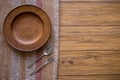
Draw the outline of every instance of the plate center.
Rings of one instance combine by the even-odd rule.
[[[14,37],[19,43],[24,44],[32,44],[39,40],[41,38],[43,29],[43,24],[41,20],[38,16],[34,14],[29,12],[24,12],[26,13],[22,13],[15,18],[12,26],[12,29]]]

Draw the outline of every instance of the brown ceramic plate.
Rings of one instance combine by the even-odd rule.
[[[24,6],[20,6],[11,11],[7,16],[4,22],[4,25],[3,30],[5,38],[10,45],[15,48],[21,51],[32,51],[37,49],[41,47],[46,43],[50,36],[51,32],[51,23],[49,18],[45,12],[41,9],[35,6],[31,5],[22,5]]]

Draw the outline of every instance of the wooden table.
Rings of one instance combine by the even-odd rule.
[[[58,80],[120,80],[120,1],[114,0],[60,0],[60,48],[59,65],[59,69]]]
[[[120,80],[120,1],[114,0],[60,0],[60,52],[59,59],[58,76],[58,80]],[[0,70],[1,76],[6,78],[4,79],[8,79],[10,70],[9,65],[10,67],[10,61],[9,57],[10,57],[9,50],[8,48],[4,48],[9,45],[4,44],[5,42],[4,40],[0,39],[1,43],[0,44],[4,46],[0,46],[0,54],[1,52],[0,56]],[[5,4],[6,5],[2,5],[0,2],[1,6],[9,5],[6,0],[2,0]],[[22,68],[20,73],[24,72],[24,68]],[[0,7],[1,12],[2,11],[6,11]],[[1,14],[4,18],[6,14]],[[9,10],[9,6],[5,8]],[[1,23],[2,22],[3,19],[0,19]],[[20,65],[23,67],[24,63]],[[22,76],[24,80],[24,74]],[[1,35],[2,33],[1,31],[0,33]],[[21,62],[24,62],[24,58],[23,61]],[[3,25],[1,24],[0,25],[1,26]],[[2,27],[1,28],[1,30],[2,31]],[[20,0],[15,0],[18,1]]]

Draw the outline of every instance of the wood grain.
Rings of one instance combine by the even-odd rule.
[[[119,20],[120,22],[120,15],[119,17],[120,11],[120,6],[119,4],[120,2],[81,2],[83,3],[75,1],[73,3],[73,1],[71,2],[61,2],[60,15],[61,15],[60,20],[61,27],[63,26],[67,26],[65,25],[69,26],[78,25],[76,26],[85,25],[120,25]]]
[[[88,41],[90,42],[86,41],[82,42],[78,41],[61,41],[60,48],[60,50],[120,50],[120,44],[119,46],[120,43],[118,42],[103,42],[102,43],[96,42],[92,42]]]
[[[59,63],[59,72],[60,74],[58,75],[88,75],[95,74],[93,75],[98,74],[120,74],[120,58],[119,60],[120,55],[120,51],[61,51],[61,53]]]
[[[95,33],[93,34],[98,33],[108,33],[106,34],[111,33],[109,34],[114,33],[120,33],[120,27],[118,26],[63,26],[65,27],[61,26],[60,29],[61,33],[60,36],[64,36],[64,33],[72,33],[70,34],[75,33]]]
[[[120,23],[120,1],[118,0],[60,0],[60,44],[59,69],[58,80],[119,80],[120,78],[120,27],[119,29]],[[5,54],[1,54],[8,49],[4,48],[7,45],[2,41],[0,44],[3,45],[0,49],[1,50],[0,55],[0,60],[3,62],[0,62],[1,66],[0,71],[0,80],[4,79],[8,80],[9,78],[9,70],[10,66],[9,59],[10,59],[9,52],[6,52]],[[1,6],[5,6],[8,5],[5,9],[10,9],[8,4],[6,0],[2,1],[6,4],[0,6],[0,10],[0,11],[4,11],[2,7]],[[4,15],[1,19],[0,32],[1,35],[2,33],[2,21],[3,17],[7,14],[2,14],[4,13],[8,13],[7,10],[6,12],[2,12],[0,15]],[[22,58],[20,58],[21,65],[24,65],[22,59],[24,60],[26,58],[21,56]],[[51,11],[51,7],[47,8],[43,7],[47,12]],[[52,18],[54,16],[51,14],[48,15]],[[45,70],[44,71],[50,71],[49,68]],[[51,76],[46,72],[45,72],[45,74]],[[45,77],[44,75],[44,79],[49,80]],[[19,77],[23,77],[26,75],[23,75]],[[24,66],[23,66],[22,70],[24,70]],[[48,1],[50,0],[45,0]],[[51,66],[53,65],[48,65]],[[8,74],[3,74],[6,73]]]
[[[94,75],[92,76],[59,76],[59,79],[57,80],[119,80],[120,79],[120,75]]]
[[[119,0],[59,0],[61,1],[60,8],[60,44],[59,73],[58,80],[119,80],[120,78],[120,51],[120,27],[119,29],[120,23],[119,24],[120,18],[120,4]]]

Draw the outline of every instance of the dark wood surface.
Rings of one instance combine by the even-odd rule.
[[[120,80],[120,1],[114,0],[60,0],[60,48],[59,65],[59,69],[58,80]]]

